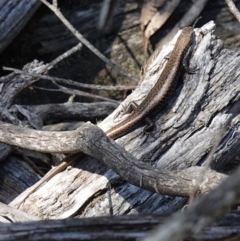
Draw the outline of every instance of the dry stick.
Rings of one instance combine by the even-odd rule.
[[[64,87],[58,84],[53,80],[52,79],[52,83],[58,87],[62,92],[72,95],[82,96],[90,98],[103,100],[108,101],[119,104],[119,102],[111,99],[109,98],[104,97],[88,93],[83,91],[71,89],[71,88]],[[3,70],[11,70],[15,72],[16,73],[20,74],[25,75],[25,73],[24,71],[17,70],[15,71],[14,69],[6,67],[3,67]],[[34,77],[41,78],[40,75],[36,74],[26,74],[27,75],[36,76]]]
[[[96,48],[87,40],[83,37],[83,35],[74,28],[71,24],[63,15],[60,10],[53,5],[49,3],[45,0],[39,0],[42,2],[50,9],[55,13],[55,14],[63,23],[73,34],[76,38],[80,41],[96,55],[107,64],[110,66],[122,75],[133,80],[134,81],[139,82],[139,79],[127,72],[111,61],[105,56]]]
[[[92,94],[78,90],[73,89],[65,87],[62,86],[58,84],[54,81],[52,81],[54,85],[55,84],[59,89],[61,89],[62,92],[72,95],[84,96],[87,97],[97,99],[108,101],[119,104],[119,102],[108,98]]]
[[[38,78],[44,79],[57,82],[59,83],[71,85],[83,88],[85,88],[97,90],[111,90],[109,91],[118,90],[131,90],[135,88],[135,86],[124,86],[120,85],[116,86],[106,86],[90,84],[85,84],[77,82],[74,81],[70,79],[66,79],[54,77],[48,75],[44,75],[33,73],[28,72],[13,68],[7,67],[3,67],[4,70],[13,71],[16,73],[25,75],[32,76]]]
[[[69,89],[69,88],[60,87],[59,85],[54,82],[53,78],[49,77],[49,78],[45,75],[30,73],[19,70],[13,68],[3,67],[3,71],[4,70],[14,71],[13,76],[15,72],[16,73],[20,74],[33,76],[38,78],[49,79],[57,86],[58,86],[60,90],[55,90],[56,91],[62,91],[68,94],[75,94],[79,96],[83,96],[91,98],[99,99],[109,101],[116,103],[118,103],[117,101],[107,98],[92,94],[87,93],[82,91]],[[59,56],[54,60],[48,64],[46,66],[46,71],[48,71],[49,70],[59,62],[68,57],[75,52],[81,49],[82,45],[81,43],[80,43],[75,46],[61,55]],[[60,79],[63,83],[75,85],[87,88],[88,85],[88,87],[91,85],[83,84],[78,83],[71,80]],[[8,74],[7,78],[1,78],[0,81],[4,81],[9,79],[9,75]],[[58,80],[60,78],[55,78],[55,80]],[[121,86],[118,88],[121,89]],[[124,85],[123,88],[124,90]]]
[[[233,0],[225,0],[225,1],[228,6],[230,11],[236,18],[240,23],[240,14],[237,8],[236,9],[236,5],[231,1]]]
[[[239,201],[240,197],[240,190],[239,186],[240,180],[240,166],[234,173],[233,175],[229,177],[221,183],[218,187],[207,194],[198,200],[184,212],[174,214],[170,220],[165,224],[160,226],[143,240],[146,241],[175,241],[182,240],[190,235],[198,237],[198,240],[201,240],[199,235],[203,228],[212,223],[218,218],[227,213],[232,205]]]
[[[63,92],[67,94],[71,95],[70,97],[71,99],[71,96],[74,96],[75,98],[75,95],[80,96],[82,96],[101,99],[102,100],[106,100],[110,102],[112,102],[119,105],[119,102],[111,99],[108,99],[104,97],[101,98],[101,95],[100,97],[95,95],[89,96],[88,93],[84,94],[86,93],[81,91],[75,90],[73,90],[68,88],[64,89],[64,87],[62,87],[59,89],[49,89],[37,86],[33,86],[35,85],[31,86],[33,88],[46,91],[53,92]],[[58,87],[60,86],[55,83],[54,84]],[[117,108],[117,105],[116,106]]]
[[[58,63],[64,59],[68,57],[74,53],[80,50],[81,50],[82,46],[82,43],[78,43],[78,44],[67,51],[59,56],[55,59],[49,63],[47,64],[46,65],[46,71],[49,71],[51,69]]]
[[[45,65],[47,66],[45,68],[47,72],[49,70],[52,68],[58,63],[64,59],[68,57],[75,52],[81,49],[83,44],[79,43],[78,44],[67,51],[59,56],[51,62]],[[12,73],[6,76],[0,77],[0,82],[3,82],[9,80],[10,77],[15,75],[15,73]],[[4,70],[4,67],[3,68]]]
[[[94,125],[89,123],[85,123],[75,131],[68,131],[67,134],[60,131],[41,131],[33,130],[5,123],[0,123],[0,141],[23,148],[27,148],[32,150],[50,153],[72,153],[78,151],[78,152],[66,159],[60,164],[60,168],[54,169],[49,173],[48,178],[53,174],[62,170],[61,168],[66,168],[70,162],[79,158],[79,154],[84,153],[93,157],[102,162],[126,180],[134,185],[139,186],[139,180],[142,179],[142,188],[154,192],[170,195],[180,195],[187,196],[194,186],[194,182],[199,172],[204,167],[191,167],[185,170],[170,172],[172,171],[158,170],[150,165],[142,162],[138,160],[129,153],[125,151],[123,147],[117,145],[114,141],[107,138],[103,131]],[[215,172],[211,170],[207,170],[205,181],[201,188],[201,193],[203,194],[212,189],[220,182],[225,179],[226,175]],[[18,205],[27,197],[23,194],[22,197],[17,201]],[[43,183],[42,182],[35,184],[34,188],[36,188]],[[46,180],[44,176],[44,181]],[[31,192],[33,191],[31,187]]]
[[[49,63],[48,64],[49,68],[50,66],[52,67],[54,66],[59,62],[68,57],[75,52],[79,51],[82,47],[82,43],[78,43],[78,44],[67,51],[56,58],[56,59]]]
[[[37,89],[51,92],[63,92],[59,89],[52,89],[48,88],[50,89],[46,88],[33,85],[30,87]]]

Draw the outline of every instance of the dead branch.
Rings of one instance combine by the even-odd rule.
[[[229,9],[231,12],[236,18],[240,23],[240,14],[236,6],[233,2],[234,1],[229,0],[225,0],[226,4],[227,4]]]
[[[201,232],[203,228],[212,223],[218,218],[230,210],[231,206],[237,203],[240,198],[240,191],[239,187],[240,177],[240,166],[232,176],[228,178],[214,190],[208,194],[201,198],[195,202],[184,212],[175,214],[168,222],[157,229],[143,241],[176,241],[184,239],[190,235],[197,236],[201,237]]]
[[[238,76],[233,70],[232,62],[237,63],[237,53],[229,51],[222,51],[222,42],[214,37],[212,32],[214,25],[210,23],[197,31],[195,40],[196,48],[191,60],[190,66],[201,66],[194,75],[184,75],[183,87],[180,85],[168,106],[162,112],[156,123],[155,134],[156,140],[149,139],[145,140],[140,138],[143,127],[138,128],[117,141],[134,156],[126,151],[104,136],[103,132],[98,129],[92,131],[86,126],[76,132],[60,133],[43,133],[18,127],[12,128],[7,135],[11,135],[7,142],[17,145],[23,145],[22,138],[31,137],[25,141],[25,147],[51,152],[61,152],[82,151],[106,163],[128,181],[142,187],[155,192],[184,195],[188,195],[193,188],[193,184],[202,167],[193,167],[199,162],[204,162],[206,155],[217,140],[217,134],[228,121],[228,117],[232,116],[233,106],[237,104],[238,98]],[[26,211],[33,206],[36,213],[40,213],[37,206],[41,205],[41,213],[44,205],[50,206],[53,201],[46,189],[61,184],[61,190],[52,190],[55,194],[54,198],[56,202],[56,196],[63,195],[69,187],[70,181],[74,190],[71,203],[79,203],[66,213],[62,213],[60,217],[65,217],[85,205],[98,188],[93,190],[88,195],[84,196],[80,193],[89,190],[89,185],[80,185],[79,190],[75,190],[81,182],[81,175],[87,176],[90,183],[97,182],[101,190],[106,189],[108,180],[116,178],[115,174],[95,163],[99,176],[92,175],[88,172],[95,172],[88,159],[83,159],[78,165],[82,170],[73,169],[68,174],[64,172],[59,174],[52,181],[57,183],[51,185],[51,181],[30,196],[24,205]],[[164,52],[155,59],[149,67],[144,80],[132,94],[128,97],[123,105],[133,100],[141,101],[158,78],[165,62],[164,58],[170,50],[164,48]],[[237,145],[236,138],[234,143],[231,139],[237,136],[232,134],[237,131],[238,120],[236,115],[231,123],[232,129],[228,129],[221,144],[214,156],[213,166],[219,160],[229,161],[232,146],[227,143],[231,142]],[[218,174],[211,170],[207,170],[204,182],[200,184],[200,192],[204,193],[215,186],[224,178],[224,174]],[[121,107],[100,125],[105,130],[115,124],[114,117],[121,111]],[[140,160],[155,162],[155,167],[139,162],[133,156]],[[14,140],[14,133],[17,129],[19,138]],[[223,66],[222,59],[227,67],[222,76]],[[61,199],[60,203],[63,208],[67,203]],[[63,141],[64,145],[59,147],[59,139]],[[217,89],[219,85],[224,85],[224,89]],[[81,203],[77,195],[81,195]],[[44,189],[47,196],[43,196]],[[120,114],[117,119],[122,119]],[[41,194],[42,199],[36,194]],[[58,143],[54,146],[56,139]],[[5,131],[7,126],[4,123]],[[37,138],[33,135],[37,133]]]
[[[40,151],[52,153],[57,152],[69,153],[77,150],[89,155],[104,163],[119,174],[122,178],[128,182],[153,192],[171,195],[178,195],[187,196],[194,189],[197,178],[203,167],[193,167],[179,171],[175,171],[159,170],[145,163],[139,161],[112,140],[106,137],[100,129],[90,124],[85,124],[83,125],[75,131],[61,132],[50,132],[34,131],[2,123],[0,133],[3,137],[0,141],[4,141],[24,148],[28,148],[34,150],[40,149]],[[209,169],[205,171],[204,181],[199,186],[199,194],[203,194],[212,189],[225,179],[225,175],[213,171]],[[4,128],[5,133],[2,132]]]
[[[114,63],[105,56],[96,48],[86,39],[83,36],[78,30],[73,27],[69,21],[65,18],[61,12],[56,6],[57,5],[53,5],[44,0],[41,0],[41,2],[45,4],[48,8],[52,10],[55,14],[63,23],[72,33],[76,38],[88,48],[96,55],[102,60],[110,66],[119,73],[124,76],[136,82],[139,82],[139,79],[131,74],[129,73],[128,73],[116,64]]]
[[[5,223],[22,222],[27,222],[35,220],[36,221],[40,219],[36,217],[21,211],[9,206],[2,203],[0,203],[0,223]]]
[[[43,124],[49,121],[51,122],[62,121],[62,117],[64,116],[64,121],[71,120],[75,120],[75,122],[78,120],[90,120],[94,122],[98,119],[100,120],[106,117],[116,109],[118,105],[112,102],[107,102],[81,103],[69,101],[61,104],[56,104],[36,105],[32,106],[20,105],[16,105],[12,106],[12,110],[15,106],[19,113],[25,116],[31,125],[33,127],[37,129],[43,129]]]
[[[124,86],[120,85],[114,86],[105,86],[101,85],[87,84],[81,83],[68,79],[59,78],[46,75],[37,74],[33,73],[24,72],[15,68],[3,67],[3,70],[12,71],[15,73],[29,76],[36,77],[36,78],[49,80],[53,82],[58,82],[56,83],[71,85],[78,87],[90,89],[101,90],[131,90],[135,88],[135,86]]]
[[[101,240],[106,240],[117,241],[121,240],[132,241],[138,241],[143,238],[154,228],[159,224],[164,224],[169,217],[170,216],[152,215],[128,215],[130,216],[104,217],[87,218],[77,219],[51,220],[36,221],[32,222],[12,223],[1,224],[0,229],[0,241],[33,241],[31,240],[40,241],[46,241],[50,239],[54,241],[58,241],[60,236],[62,241],[77,240],[88,240],[92,241]],[[185,241],[191,241],[199,240],[206,241],[211,241],[218,240],[227,241],[235,239],[237,240],[240,236],[240,229],[239,224],[240,220],[239,213],[235,212],[232,212],[214,224],[204,229],[200,236],[190,235]],[[14,222],[17,219],[10,212],[9,219]]]

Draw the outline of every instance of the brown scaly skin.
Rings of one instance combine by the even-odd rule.
[[[186,52],[192,42],[193,36],[193,27],[185,27],[178,38],[175,46],[164,69],[155,85],[151,90],[147,96],[139,106],[137,106],[129,116],[121,122],[108,130],[106,134],[109,138],[115,139],[127,133],[147,118],[155,113],[159,109],[161,109],[166,102],[166,100],[173,91],[176,85],[181,65]],[[30,190],[28,194],[19,201],[18,207],[23,203],[26,198],[40,187],[44,183],[63,170],[77,159],[82,157],[83,153],[79,152],[80,153],[75,153],[68,156],[56,167],[47,174]]]
[[[117,138],[125,134],[131,130],[139,124],[149,116],[154,114],[157,110],[161,109],[166,102],[167,97],[172,93],[177,82],[179,73],[179,69],[182,65],[182,61],[189,46],[191,45],[193,36],[193,27],[185,27],[178,38],[175,46],[164,69],[155,85],[151,90],[147,96],[139,106],[125,119],[121,122],[110,129],[106,133],[107,136],[113,139]]]

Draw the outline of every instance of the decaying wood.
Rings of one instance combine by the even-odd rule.
[[[0,52],[2,52],[10,43],[17,35],[32,16],[41,4],[39,0],[1,0],[0,5],[0,13],[1,11],[0,20],[0,30],[1,34],[0,39]]]
[[[190,236],[188,235],[199,236],[200,240],[202,231],[206,226],[211,224],[218,218],[228,212],[233,205],[237,203],[240,199],[240,191],[239,187],[240,177],[240,166],[230,177],[225,180],[216,188],[212,191],[206,195],[197,200],[184,211],[186,212],[180,212],[173,215],[169,220],[169,221],[159,227],[151,233],[152,234],[148,236],[142,241],[159,241],[157,240],[166,241],[170,241],[186,240],[184,239]]]
[[[14,74],[10,74],[9,76],[3,78],[1,82],[2,84],[0,99],[0,112],[2,117],[7,119],[13,122],[14,123],[16,123],[16,118],[14,118],[14,116],[9,113],[9,109],[17,95],[24,89],[38,80],[39,79],[31,76],[22,76]],[[49,66],[46,65],[41,62],[35,61],[32,62],[32,63],[25,65],[23,69],[39,73],[44,73],[48,70]]]
[[[12,147],[3,143],[1,143],[0,148],[0,161],[4,160],[11,152],[12,151]]]
[[[14,208],[4,204],[0,203],[0,223],[9,223],[33,221],[34,220],[39,220],[39,218],[32,216],[31,215],[21,211],[21,210],[14,209]]]
[[[7,204],[9,203],[28,187],[32,185],[39,180],[39,178],[36,174],[21,158],[12,155],[8,157],[1,163],[0,169],[1,177],[1,182],[0,201],[3,203]]]
[[[94,121],[97,119],[102,119],[113,111],[119,105],[114,103],[105,101],[106,102],[84,103],[74,103],[70,101],[62,104],[50,104],[30,106],[15,105],[18,111],[27,118],[31,125],[37,129],[42,129],[43,123],[49,120],[52,121],[60,121],[64,119],[64,121],[71,120],[90,120]]]
[[[238,99],[238,75],[232,76],[234,72],[233,60],[237,64],[237,53],[222,49],[222,42],[213,35],[214,23],[210,23],[196,32],[195,47],[191,60],[190,67],[196,66],[200,69],[194,74],[182,76],[183,80],[166,108],[160,113],[154,129],[156,140],[140,138],[143,127],[138,128],[124,137],[119,139],[118,143],[140,160],[150,162],[145,164],[133,162],[134,158],[113,142],[105,138],[102,132],[96,132],[95,137],[85,134],[78,137],[88,138],[83,150],[74,137],[73,133],[43,133],[19,127],[14,128],[19,130],[18,135],[31,133],[31,138],[35,137],[35,143],[30,139],[24,145],[30,148],[51,152],[66,152],[82,150],[98,159],[102,160],[124,176],[124,172],[128,175],[127,179],[136,185],[151,186],[151,178],[146,176],[149,171],[148,167],[155,171],[155,180],[162,180],[156,184],[163,185],[164,173],[168,175],[174,170],[177,178],[177,172],[185,178],[187,177],[185,170],[193,170],[195,165],[199,162],[204,162],[206,155],[214,144],[218,137],[218,133],[228,121],[234,104]],[[108,214],[108,204],[105,199],[108,180],[113,180],[117,178],[116,174],[95,161],[86,158],[76,165],[81,169],[69,169],[59,174],[28,198],[22,207],[26,211],[47,218],[61,218],[70,216],[78,211],[81,216]],[[154,195],[126,183],[116,186],[116,191],[113,195],[113,203],[117,206],[120,201],[127,207],[120,210],[113,210],[116,215],[128,210],[129,213],[138,211],[136,204],[140,200],[142,206],[154,196],[154,202],[159,202],[163,197]],[[126,100],[123,105],[133,100],[140,102],[158,78],[166,60],[164,58],[171,49],[165,47],[163,52],[155,59],[149,67],[142,82],[133,93]],[[228,130],[223,141],[214,157],[214,161],[223,160],[222,158],[225,154],[224,161],[228,161],[233,155],[226,155],[232,152],[230,142],[237,146],[237,142],[232,133],[237,132],[237,115],[231,124],[232,128]],[[104,130],[115,124],[116,113],[121,112],[122,106],[100,125]],[[23,145],[23,138],[16,139],[8,130],[8,139],[3,141],[17,145]],[[189,186],[178,188],[175,182],[176,194],[181,194],[187,195],[190,191]],[[54,135],[58,141],[66,139],[64,146],[54,145]],[[206,180],[214,185],[214,181],[207,180],[209,174],[205,172]],[[54,212],[50,211],[53,205],[59,208]],[[165,181],[174,186],[169,177]],[[134,202],[130,196],[135,193]],[[130,199],[132,208],[127,204]],[[193,179],[189,178],[190,183],[194,183]],[[224,89],[216,87],[224,85]],[[170,195],[175,193],[167,190]],[[167,193],[162,188],[160,192]],[[229,67],[224,70],[223,65]],[[117,119],[122,118],[121,113]],[[209,189],[208,185],[202,187]],[[39,137],[33,135],[39,133]],[[126,159],[128,164],[124,166]],[[201,167],[195,167],[199,171]],[[194,177],[198,177],[195,171]],[[218,181],[225,175],[221,175]]]
[[[50,132],[42,133],[42,131],[33,131],[21,128],[15,127],[11,125],[2,123],[0,132],[3,136],[0,140],[4,139],[13,144],[19,146],[23,143],[21,147],[36,150],[40,147],[42,152],[73,152],[71,148],[75,150],[81,151],[101,161],[118,173],[124,180],[137,186],[141,185],[141,187],[150,191],[162,194],[187,196],[194,188],[198,175],[203,167],[193,167],[179,171],[172,172],[165,170],[157,169],[144,162],[140,162],[118,145],[112,140],[104,136],[104,133],[99,129],[90,124],[87,123],[83,125],[75,131],[61,132]],[[203,194],[212,189],[222,181],[224,180],[225,175],[210,170],[206,170],[204,181],[200,186],[199,193]],[[4,134],[1,128],[5,130]]]
[[[47,220],[36,222],[1,224],[0,229],[0,240],[3,241],[24,241],[33,240],[38,241],[53,240],[59,240],[59,236],[63,240],[88,240],[92,241],[97,240],[112,240],[110,241],[118,240],[137,241],[146,236],[149,232],[159,224],[164,224],[165,220],[169,219],[169,216],[151,215],[128,215],[130,216],[107,217],[76,219],[54,220]],[[204,241],[223,240],[221,241],[237,240],[240,236],[240,232],[239,221],[240,223],[239,213],[232,212],[209,227],[205,228],[201,234],[202,235],[190,235],[186,240],[200,240]],[[231,229],[226,225],[227,223],[231,225]]]
[[[203,31],[197,37],[195,45],[198,53],[191,60],[191,66],[200,66],[199,71],[193,76],[183,76],[176,92],[164,110],[156,117],[157,121],[154,131],[157,138],[148,140],[141,139],[142,127],[137,129],[116,141],[134,155],[130,155],[112,141],[107,139],[101,131],[90,127],[85,134],[75,142],[85,144],[85,152],[104,162],[118,172],[120,167],[120,174],[127,176],[129,181],[139,186],[146,187],[146,181],[151,180],[148,173],[154,173],[155,180],[162,180],[157,184],[161,186],[167,172],[171,174],[166,179],[169,186],[175,184],[177,189],[189,192],[186,185],[180,186],[173,180],[182,181],[178,179],[180,173],[185,185],[187,180],[192,185],[199,173],[200,167],[193,167],[197,164],[204,164],[210,149],[218,141],[219,133],[231,119],[231,122],[217,151],[213,158],[212,167],[220,171],[238,154],[239,98],[238,56],[238,51],[222,50],[221,41],[216,39],[211,33]],[[151,193],[128,183],[121,184],[117,182],[118,176],[107,167],[88,156],[76,164],[77,168],[69,168],[55,177],[47,184],[27,199],[22,208],[42,218],[62,218],[72,216],[84,217],[108,214],[109,210],[106,191],[109,179],[113,184],[112,195],[114,209],[114,214],[127,214],[147,212],[162,213],[169,213],[181,208],[186,198],[178,197],[174,198]],[[199,239],[204,240],[226,240],[239,238],[239,221],[236,226],[231,223],[237,219],[233,214],[230,219],[225,219],[218,227],[214,226],[208,229],[199,237],[193,236],[191,240]],[[142,89],[150,90],[149,83],[159,75],[164,64],[166,54],[162,53],[148,69],[143,82],[144,87],[139,86],[136,91],[124,103],[128,103],[131,99],[141,101],[146,92],[141,93]],[[25,177],[14,187],[14,178],[9,182],[4,173],[3,179],[10,187],[2,186],[6,192],[7,196],[1,191],[1,201],[8,203],[14,195],[29,186],[33,180],[25,185]],[[32,232],[36,234],[34,238],[43,240],[44,228],[40,230],[38,224],[31,226],[17,226],[21,233],[15,234],[19,241],[19,234],[23,240],[32,239]],[[72,234],[69,229],[73,230],[72,226],[68,226],[63,220],[63,225],[56,229],[56,235],[52,235],[58,239],[63,229],[62,239],[72,240],[68,236],[82,237],[78,230]],[[90,234],[97,234],[97,239],[106,237],[102,224],[105,219],[101,219],[100,224],[90,221]],[[120,116],[113,114],[99,126],[105,130],[110,126],[114,125],[123,118],[120,107],[116,112]],[[135,233],[139,237],[153,219],[152,216],[139,230],[129,233],[129,221],[127,221],[127,231],[123,229],[124,235],[120,237],[127,240],[127,236],[133,238]],[[30,111],[26,111],[25,106],[17,106],[19,111],[29,119],[41,117],[40,111],[34,112],[35,116],[30,116],[34,107],[28,105]],[[8,220],[12,222],[25,220],[17,215],[7,216],[12,212],[2,207],[8,212],[1,212],[4,222]],[[7,226],[0,235],[0,240],[7,240],[9,232],[13,233],[16,226]],[[215,175],[215,171],[208,170],[203,178],[206,183],[210,182],[212,186],[216,185],[215,180],[208,179],[208,172]],[[115,226],[108,225],[106,228],[109,235],[109,239],[114,240],[109,230],[114,230],[114,237],[116,237]],[[65,46],[67,41],[56,38],[56,42],[52,46]],[[76,132],[68,132],[70,143],[74,142]],[[190,177],[186,170],[195,170],[194,178]],[[83,147],[79,144],[70,150],[79,150]],[[18,175],[23,170],[14,170],[13,177]],[[100,227],[100,230],[93,233],[93,226]],[[54,227],[59,227],[59,223],[54,223],[51,232],[55,231]],[[67,148],[64,142],[57,150]],[[203,187],[209,189],[210,185],[202,183]],[[56,31],[61,35],[65,35],[65,31]],[[226,27],[233,22],[227,20]],[[20,128],[19,138],[24,131]],[[11,151],[12,147],[8,147],[7,154]],[[86,233],[86,223],[82,230]],[[49,238],[49,229],[45,233]],[[34,131],[29,132],[34,138]],[[37,140],[32,140],[27,147]],[[44,35],[43,36],[44,41],[48,41]],[[26,172],[26,178],[31,179]],[[220,181],[224,175],[219,175]],[[50,35],[50,42],[54,37]],[[157,63],[161,67],[154,67]],[[208,201],[205,206],[210,207]],[[231,226],[224,227],[225,223]],[[141,161],[148,162],[143,165]],[[13,127],[10,132],[15,132]],[[26,228],[31,231],[26,233]],[[82,138],[83,142],[77,142]],[[13,196],[11,192],[15,188]],[[41,231],[38,236],[37,230]],[[16,237],[11,235],[12,240]],[[129,23],[133,21],[128,18]],[[83,27],[82,21],[78,19]],[[52,143],[48,142],[51,148]],[[217,201],[222,201],[220,197]],[[205,42],[206,46],[201,42]],[[108,224],[107,220],[104,224]]]

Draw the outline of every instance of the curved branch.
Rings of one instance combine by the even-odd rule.
[[[139,161],[114,141],[108,138],[101,129],[89,123],[83,124],[81,127],[74,131],[58,132],[45,132],[27,129],[22,127],[17,127],[10,124],[2,123],[0,129],[0,141],[10,144],[33,150],[40,150],[43,152],[69,152],[80,151],[91,156],[104,163],[118,173],[122,178],[128,182],[153,192],[171,195],[179,195],[186,196],[194,190],[195,184],[199,173],[205,167],[191,167],[185,170],[177,171],[160,170],[145,163]],[[203,182],[199,187],[199,193],[204,194],[216,186],[227,176],[208,169],[205,173]]]

